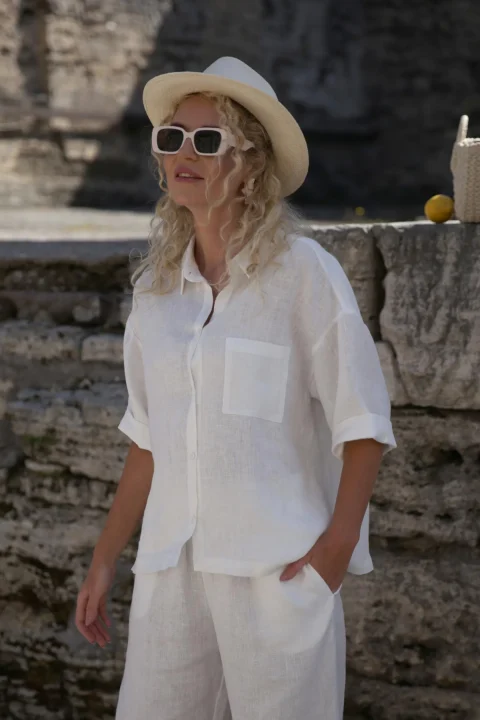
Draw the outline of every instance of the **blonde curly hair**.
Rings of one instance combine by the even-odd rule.
[[[254,180],[253,189],[247,196],[239,195],[234,202],[243,204],[243,210],[237,225],[227,239],[223,234],[231,219],[231,211],[220,231],[221,240],[225,243],[226,270],[218,284],[222,283],[228,276],[233,256],[247,243],[250,248],[250,260],[249,273],[253,279],[258,278],[261,270],[288,246],[288,236],[300,232],[301,216],[281,197],[281,185],[275,173],[275,162],[272,146],[267,132],[258,120],[245,108],[228,97],[207,92],[189,94],[181,99],[163,121],[165,125],[171,121],[180,103],[187,98],[195,95],[205,97],[213,102],[219,115],[221,127],[228,128],[237,142],[231,150],[234,166],[225,179],[221,197],[209,203],[208,221],[212,211],[223,204],[228,196],[230,184],[246,168],[246,182]],[[132,286],[147,268],[153,272],[152,285],[143,290],[157,294],[164,294],[171,291],[177,281],[183,255],[194,232],[193,214],[186,207],[178,206],[170,197],[166,186],[162,158],[153,151],[160,187],[165,193],[157,202],[154,216],[150,224],[147,255],[140,260],[131,277]],[[253,147],[246,152],[240,149],[246,140],[253,142]],[[207,181],[206,198],[209,202],[209,193],[215,177]]]

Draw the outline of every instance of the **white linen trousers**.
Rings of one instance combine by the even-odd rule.
[[[183,547],[178,566],[157,572],[136,574],[130,613],[128,647],[115,720],[341,720],[343,713],[345,678],[345,629],[342,603],[339,591],[334,594],[314,568],[307,564],[291,581],[279,581],[282,569],[269,575],[253,578],[195,571],[192,560],[195,537]]]

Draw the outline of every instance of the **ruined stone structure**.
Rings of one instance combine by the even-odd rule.
[[[53,219],[44,213],[4,215],[0,256],[0,578],[0,717],[4,720],[81,720],[112,717],[123,666],[135,543],[122,555],[110,607],[115,626],[113,642],[105,652],[88,644],[74,629],[75,599],[120,477],[128,441],[116,428],[126,405],[122,360],[122,335],[129,308],[129,253],[134,248],[145,250],[146,216],[97,217],[91,213],[77,215],[57,212]],[[354,288],[363,315],[375,339],[391,395],[397,448],[384,459],[372,502],[371,539],[375,572],[363,577],[347,577],[343,592],[348,634],[348,676],[345,720],[478,720],[480,703],[480,372],[480,229],[449,222],[440,228],[429,224],[326,227],[312,226],[307,230],[342,263]]]
[[[340,217],[334,208],[365,206],[370,217],[411,218],[411,207],[420,211],[430,194],[451,191],[449,158],[460,114],[471,115],[471,133],[480,135],[480,64],[478,50],[480,34],[480,4],[475,0],[447,0],[409,5],[389,0],[213,0],[2,0],[0,7],[0,206],[73,205],[150,210],[157,196],[156,183],[149,165],[149,125],[141,104],[142,87],[150,77],[163,71],[201,69],[222,54],[237,55],[264,73],[274,85],[281,100],[292,110],[307,135],[311,154],[311,172],[295,201],[315,209],[317,218],[325,205],[330,217]]]

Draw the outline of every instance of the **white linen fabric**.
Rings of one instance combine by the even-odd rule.
[[[390,402],[374,341],[360,314],[353,290],[339,262],[312,239],[303,236],[290,239],[289,248],[263,271],[258,283],[249,278],[249,246],[234,257],[230,283],[216,297],[213,315],[207,324],[213,305],[212,289],[196,267],[193,237],[185,251],[178,286],[166,295],[137,292],[152,282],[149,270],[135,284],[132,309],[126,324],[124,340],[125,375],[129,395],[128,406],[119,426],[139,447],[152,451],[155,471],[144,515],[134,573],[149,573],[175,566],[185,543],[195,534],[194,569],[206,572],[246,576],[268,575],[305,554],[330,523],[338,490],[345,442],[372,437],[384,445],[384,454],[396,446],[390,419]],[[367,510],[348,571],[362,575],[373,568],[369,551]]]
[[[280,572],[255,578],[197,572],[193,570],[192,549],[195,538],[183,547],[177,567],[154,573],[136,573],[129,622],[129,633],[125,667],[117,705],[116,720],[283,720],[342,720],[345,682],[345,628],[341,594],[334,594],[311,566],[306,566],[290,581],[280,582]]]

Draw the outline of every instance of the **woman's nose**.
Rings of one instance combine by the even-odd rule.
[[[197,160],[198,156],[194,148],[192,140],[189,138],[187,138],[184,143],[179,152],[184,158],[188,158],[190,159]]]

